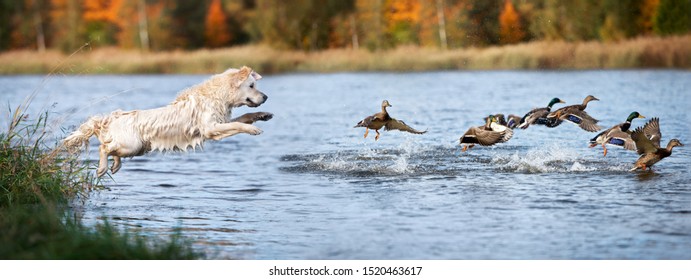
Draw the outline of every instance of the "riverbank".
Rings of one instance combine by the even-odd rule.
[[[95,49],[86,46],[69,56],[53,50],[41,53],[33,51],[13,51],[0,54],[0,75],[21,74],[42,74],[51,73],[71,75],[86,74],[153,74],[164,73],[205,74],[221,72],[227,68],[249,65],[261,73],[304,72],[400,71],[468,70],[568,70],[649,68],[691,69],[691,35],[663,37],[642,37],[620,42],[605,43],[593,41],[584,42],[542,41],[514,45],[446,50],[408,46],[385,51],[373,52],[365,50],[337,49],[314,52],[282,51],[259,45],[242,46],[224,49],[146,53],[109,48]]]

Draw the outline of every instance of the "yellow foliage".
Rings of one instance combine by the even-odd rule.
[[[392,24],[399,22],[406,21],[411,23],[415,23],[419,22],[419,12],[421,7],[419,0],[388,0],[387,3],[387,20]]]

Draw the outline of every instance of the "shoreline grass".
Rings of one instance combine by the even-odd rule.
[[[190,243],[177,232],[167,239],[146,238],[140,235],[118,230],[106,221],[91,227],[84,226],[79,218],[69,207],[76,200],[85,198],[97,182],[88,170],[87,164],[76,157],[60,153],[59,148],[52,148],[45,144],[48,114],[44,113],[34,120],[23,114],[30,101],[10,112],[10,125],[7,131],[0,132],[0,227],[3,231],[0,235],[0,259],[188,259],[197,259],[203,256],[193,250]]]
[[[604,43],[596,41],[584,42],[546,41],[531,42],[513,45],[445,50],[407,46],[384,51],[371,52],[366,50],[334,49],[315,52],[281,51],[262,45],[249,45],[229,48],[208,50],[157,52],[147,53],[109,48],[93,49],[86,47],[72,55],[59,74],[73,75],[78,74],[205,74],[223,72],[226,68],[247,65],[262,73],[307,72],[406,71],[455,70],[569,70],[650,68],[691,69],[691,35],[660,37],[640,37],[618,42]],[[69,56],[56,51],[39,52],[23,50],[0,53],[0,75],[25,74],[43,74],[51,72],[53,68]]]

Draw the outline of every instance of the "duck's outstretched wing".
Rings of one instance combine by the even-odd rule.
[[[631,133],[631,137],[636,145],[636,150],[638,154],[655,153],[658,148],[645,134],[645,127],[639,127]]]
[[[485,146],[490,146],[495,144],[501,142],[505,135],[507,131],[501,132],[490,130],[486,130],[481,126],[479,127],[471,127],[460,139],[461,144],[467,143],[468,144],[479,144]]]
[[[572,111],[578,111],[577,106],[578,105],[570,105],[558,109],[549,113],[546,117],[547,118],[556,118],[559,116],[561,116],[571,112]]]
[[[506,126],[496,123],[492,122],[490,126],[492,130],[496,132],[503,133],[502,139],[498,142],[505,142],[511,139],[513,135],[513,130],[509,128]]]
[[[636,144],[629,133],[618,130],[611,130],[606,136],[608,140],[606,144],[620,146],[628,150],[636,151]]]
[[[613,132],[613,131],[618,125],[601,132],[591,139],[590,139],[589,143],[594,146],[595,145],[599,144],[603,144],[606,140],[609,134],[609,133]]]
[[[413,128],[404,123],[403,121],[395,119],[392,118],[391,120],[387,122],[385,126],[385,130],[398,130],[412,133],[417,134],[423,134],[427,132],[427,130],[423,131],[420,131]]]
[[[376,115],[371,115],[373,116],[369,116],[357,123],[354,127],[354,128],[359,127],[368,127],[376,117]]]
[[[578,110],[571,110],[566,112],[562,115],[558,119],[569,121],[577,125],[584,130],[591,132],[596,132],[602,129],[599,125],[597,125],[598,120],[597,120],[590,116],[587,112]]]
[[[655,146],[656,147],[660,147],[661,135],[660,131],[659,118],[655,117],[654,117],[644,125],[641,129],[644,136],[652,142]]]
[[[549,113],[549,108],[545,107],[541,108],[537,108],[530,111],[523,116],[520,121],[518,127],[522,129],[526,129],[531,124],[535,123],[538,119],[546,117]]]
[[[521,119],[522,118],[516,115],[510,114],[509,114],[507,118],[507,122],[506,126],[512,129],[516,127],[520,124]]]

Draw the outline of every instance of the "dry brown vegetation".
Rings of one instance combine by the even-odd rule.
[[[54,51],[42,53],[31,51],[13,51],[0,54],[0,74],[46,74],[57,68],[59,74],[200,73],[218,73],[229,67],[248,65],[263,73],[298,72],[386,71],[478,70],[503,69],[555,69],[559,70],[602,69],[659,68],[691,69],[691,35],[664,37],[641,37],[625,41],[605,43],[595,41],[587,42],[544,41],[494,47],[457,49],[443,51],[438,49],[405,46],[385,51],[371,52],[366,50],[334,49],[315,52],[283,51],[260,45],[252,45],[212,50],[157,52],[146,53],[109,48],[93,49],[86,46],[70,56]]]

